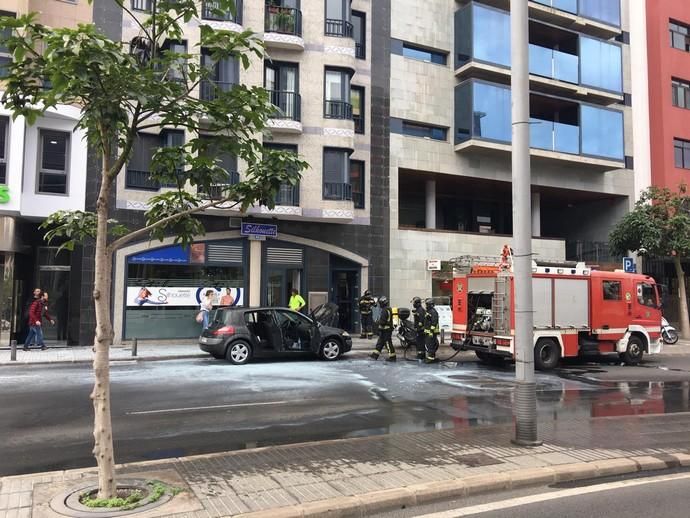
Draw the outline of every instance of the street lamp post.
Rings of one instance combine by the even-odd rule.
[[[511,80],[512,102],[512,183],[513,221],[514,251],[513,258],[514,273],[516,384],[514,403],[515,433],[513,442],[519,445],[532,446],[540,444],[537,438],[536,389],[534,371],[533,323],[532,276],[532,250],[531,179],[529,145],[530,133],[529,120],[528,18],[528,2],[524,0],[511,0],[511,57],[512,69]]]

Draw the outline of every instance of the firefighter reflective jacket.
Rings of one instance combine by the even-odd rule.
[[[439,316],[435,308],[432,308],[426,311],[424,328],[426,335],[436,335],[440,334],[439,323]]]
[[[393,330],[393,314],[391,308],[387,307],[382,309],[377,323],[380,330]]]
[[[375,300],[370,296],[361,296],[358,302],[359,308],[359,312],[364,315],[367,314],[371,314],[372,308],[375,304]]]
[[[421,305],[415,309],[413,313],[414,321],[414,329],[419,333],[424,331],[425,325],[426,311]]]

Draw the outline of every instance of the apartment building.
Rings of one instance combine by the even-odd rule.
[[[21,339],[26,326],[22,310],[34,287],[40,287],[50,293],[51,309],[58,321],[57,325],[45,327],[45,338],[50,341],[67,341],[70,331],[68,327],[70,305],[75,299],[70,300],[70,286],[79,282],[80,274],[71,268],[73,257],[67,252],[57,253],[57,248],[46,244],[42,238],[44,232],[37,227],[47,216],[56,210],[83,210],[85,206],[85,188],[87,155],[83,132],[75,129],[79,114],[78,107],[60,105],[44,114],[32,125],[28,125],[22,116],[12,121],[10,112],[0,104],[0,230],[0,341],[0,345],[8,345],[12,339]],[[49,0],[1,0],[0,14],[4,16],[16,16],[32,12],[39,13],[39,21],[47,26],[74,27],[79,23],[89,23],[92,18],[92,10],[86,1],[64,2]],[[3,67],[11,59],[6,48],[0,47],[0,79],[6,72]]]
[[[207,233],[186,250],[174,245],[171,239],[161,243],[143,240],[116,253],[114,273],[114,324],[116,341],[134,339],[185,340],[198,336],[199,327],[193,319],[199,304],[181,294],[212,287],[230,295],[234,304],[287,306],[290,289],[297,288],[312,308],[326,300],[338,304],[342,327],[353,330],[359,325],[355,302],[365,288],[381,293],[387,286],[387,217],[382,169],[373,159],[375,148],[385,145],[385,136],[372,105],[374,68],[372,30],[380,22],[369,0],[238,0],[236,13],[220,15],[211,0],[200,3],[200,17],[185,24],[182,40],[166,42],[170,46],[197,55],[201,63],[208,58],[199,44],[201,25],[236,31],[250,29],[262,36],[269,56],[245,70],[230,60],[213,64],[217,88],[232,88],[232,84],[263,85],[277,109],[263,138],[264,146],[297,152],[310,165],[298,186],[280,188],[274,209],[253,206],[248,212],[212,211],[202,217]],[[133,226],[141,225],[149,197],[167,188],[152,181],[147,170],[156,148],[181,142],[190,136],[174,128],[163,133],[139,133],[129,165],[118,179],[116,196],[117,218]],[[112,0],[95,0],[94,23],[112,38],[127,42],[139,36],[137,25],[126,14],[112,8]],[[90,291],[92,275],[93,252],[85,246],[80,259],[84,273],[80,289],[79,342],[88,343],[93,335],[94,321]],[[175,304],[138,306],[133,299],[142,287],[180,296]],[[275,234],[260,241],[241,234],[241,223],[275,224]],[[245,164],[233,157],[221,157],[231,174],[227,183],[242,181]],[[149,17],[153,0],[128,0],[137,18]],[[97,170],[88,170],[86,207],[95,204]],[[198,96],[214,95],[211,85],[200,84]]]
[[[512,221],[511,174],[510,6],[508,0],[430,0],[424,3],[400,0],[390,15],[390,190],[391,282],[394,304],[407,304],[412,296],[451,296],[448,259],[465,254],[497,256],[505,243],[511,243]],[[606,252],[597,257],[587,251],[606,248],[610,228],[634,203],[634,188],[631,102],[629,1],[625,0],[529,0],[529,38],[533,251],[539,259],[609,261]]]

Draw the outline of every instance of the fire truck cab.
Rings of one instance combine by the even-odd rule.
[[[646,275],[593,270],[584,263],[540,263],[533,261],[532,268],[534,344],[535,367],[542,370],[554,369],[562,358],[596,354],[617,353],[625,363],[634,365],[640,362],[644,354],[660,353],[661,349],[661,314],[659,289],[653,278]],[[474,350],[480,360],[488,362],[515,358],[514,281],[510,257],[505,254],[499,258],[466,257],[454,259],[452,346],[456,349]]]

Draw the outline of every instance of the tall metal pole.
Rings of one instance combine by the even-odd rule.
[[[537,445],[536,390],[534,371],[532,282],[532,250],[531,179],[529,145],[530,134],[529,119],[528,21],[528,0],[511,0],[510,7],[511,11],[512,113],[512,186],[514,251],[513,256],[514,274],[516,381],[514,404],[515,434],[513,442],[520,445]]]

